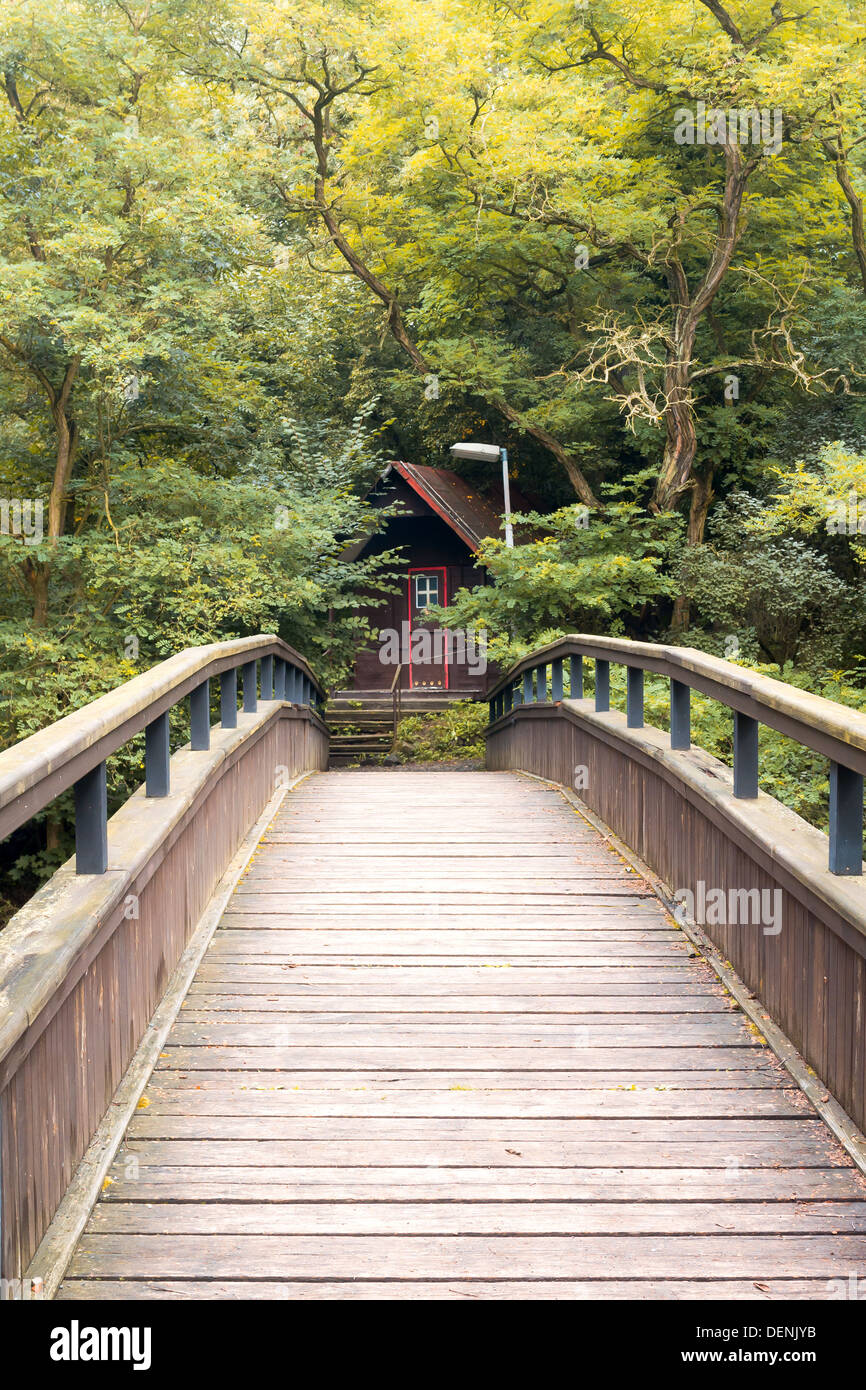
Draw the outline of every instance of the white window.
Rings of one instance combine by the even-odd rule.
[[[422,611],[433,605],[438,605],[440,601],[439,586],[439,576],[435,574],[420,574],[414,576],[415,592],[415,607],[417,611]]]

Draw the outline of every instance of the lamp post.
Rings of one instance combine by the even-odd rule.
[[[501,459],[502,467],[505,526],[505,545],[512,548],[514,543],[511,521],[510,491],[508,471],[508,457],[506,448],[488,444],[465,442],[452,445],[449,451],[453,457],[477,461],[494,462]]]

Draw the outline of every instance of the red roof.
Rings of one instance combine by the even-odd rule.
[[[492,500],[455,473],[446,469],[393,461],[384,474],[393,468],[413,489],[464,541],[474,553],[482,541],[490,537],[501,537],[503,533],[501,514],[504,509],[501,482],[491,481]],[[513,511],[532,509],[513,487],[511,502]]]

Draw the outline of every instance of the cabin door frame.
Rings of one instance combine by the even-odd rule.
[[[436,574],[441,575],[442,595],[439,606],[448,607],[447,567],[434,565],[409,567],[407,581],[408,614],[409,632],[409,689],[414,688],[414,664],[411,659],[411,651],[413,616],[416,609],[414,591],[414,578],[419,575]],[[449,690],[449,656],[447,640],[444,644],[443,657],[444,689]],[[431,628],[427,630],[436,631]]]

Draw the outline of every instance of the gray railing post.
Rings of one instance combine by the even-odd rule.
[[[863,776],[836,762],[831,762],[830,769],[829,846],[829,871],[837,875],[854,876],[862,874],[863,849],[863,806],[864,784]]]
[[[564,687],[563,680],[563,662],[562,658],[553,659],[551,670],[551,701],[555,704],[561,702],[563,698]]]
[[[221,673],[220,682],[221,724],[223,728],[237,728],[237,668],[232,668]]]
[[[755,799],[758,795],[758,720],[735,710],[734,715],[734,796],[743,799]]]
[[[256,660],[242,664],[243,712],[252,713],[257,712],[256,667]]]
[[[583,659],[582,655],[570,656],[570,698],[574,699],[583,698]]]
[[[515,707],[523,703],[523,686],[521,680],[516,680],[512,688],[513,698],[513,706]]]
[[[627,727],[634,728],[644,727],[644,672],[640,667],[627,666]]]
[[[108,862],[107,847],[107,797],[106,764],[104,760],[74,784],[76,874],[101,874],[106,871]]]
[[[145,727],[145,756],[146,796],[151,797],[162,797],[168,795],[170,790],[170,739],[169,714],[167,710]]]
[[[272,655],[266,655],[261,658],[261,696],[262,700],[271,700],[274,698],[273,689],[273,675],[274,659]]]
[[[670,745],[673,750],[688,750],[691,745],[690,718],[690,687],[672,678],[670,684]]]
[[[286,700],[286,684],[287,664],[285,660],[278,657],[275,662],[274,681],[274,698],[278,700]]]
[[[610,671],[609,660],[595,659],[595,708],[597,712],[608,712],[610,707]]]
[[[536,699],[538,703],[546,704],[548,701],[548,688],[549,684],[548,669],[548,664],[546,663],[537,668],[536,673]]]
[[[502,693],[503,713],[510,712],[513,707],[514,687],[510,685],[505,687]]]
[[[298,702],[299,673],[297,669],[294,665],[289,665],[287,671],[286,699],[293,704]]]
[[[203,683],[194,689],[190,695],[190,731],[191,735],[190,746],[193,751],[207,751],[210,747],[210,682],[207,678]]]
[[[533,670],[530,668],[523,673],[523,695],[522,702],[530,705],[533,701]]]
[[[310,704],[310,685],[308,677],[302,671],[300,679],[300,693],[299,702],[305,706]]]

